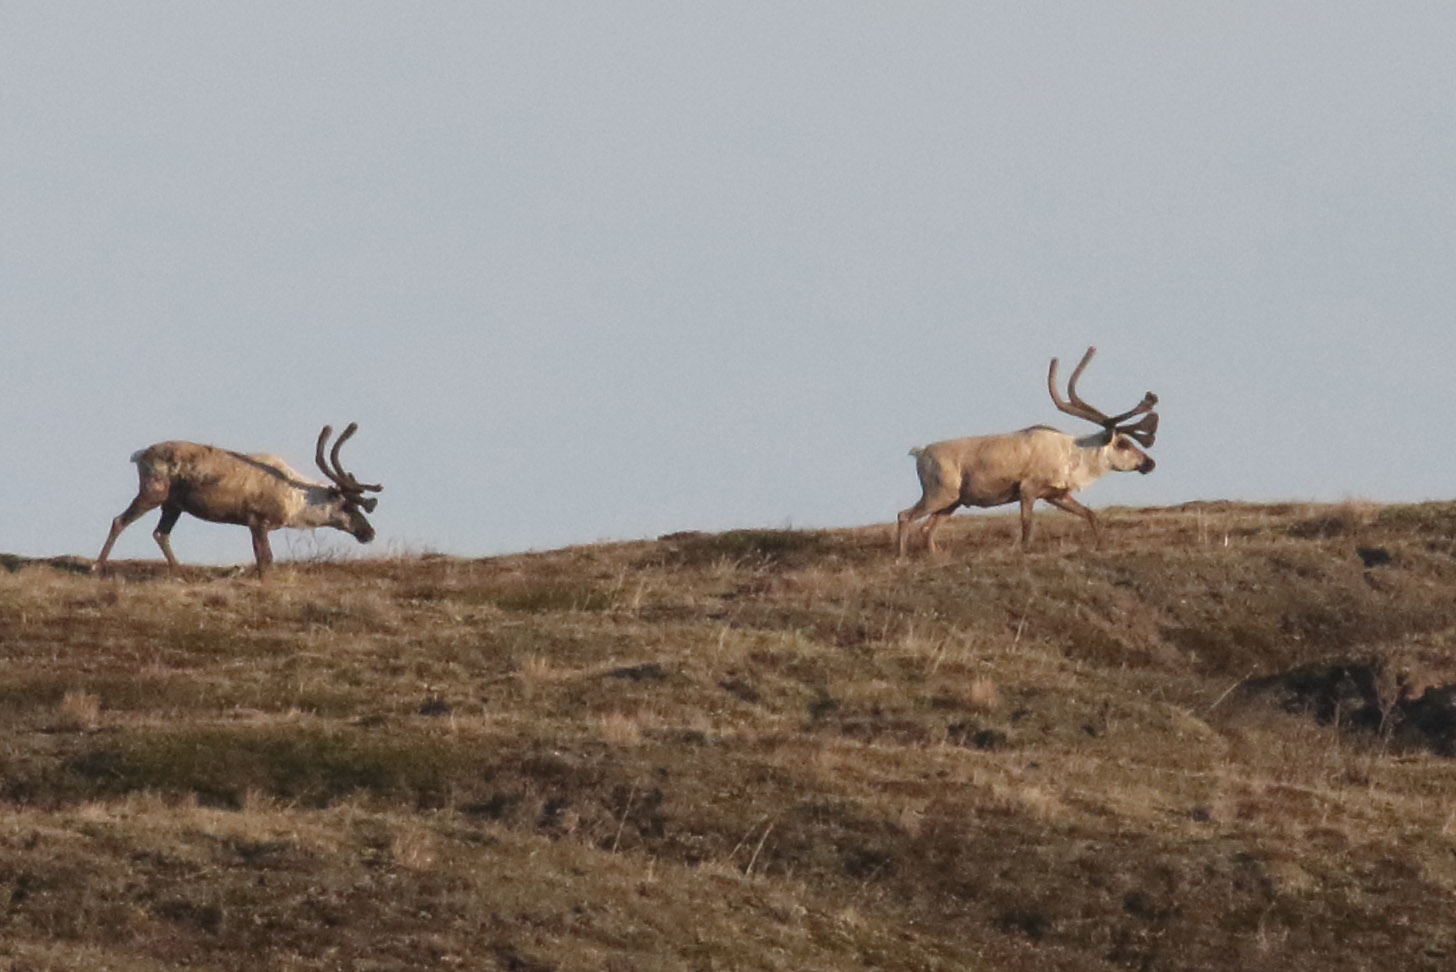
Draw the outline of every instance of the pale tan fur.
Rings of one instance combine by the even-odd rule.
[[[1154,461],[1126,435],[1102,432],[1079,438],[1046,426],[1035,426],[1012,433],[945,440],[912,450],[923,492],[919,502],[898,514],[897,543],[900,556],[905,556],[911,523],[923,516],[929,516],[924,532],[928,549],[935,553],[934,530],[960,506],[990,507],[1019,501],[1021,509],[1021,544],[1029,546],[1033,531],[1032,506],[1038,498],[1086,519],[1096,541],[1099,537],[1096,515],[1070,496],[1109,471],[1151,471]]]
[[[375,532],[359,507],[372,508],[372,500],[362,501],[359,494],[303,477],[275,455],[264,453],[246,454],[186,441],[168,441],[155,444],[131,456],[138,468],[139,486],[136,498],[114,521],[94,569],[103,570],[118,535],[131,523],[151,509],[162,507],[162,515],[153,535],[172,569],[179,567],[168,542],[171,529],[183,512],[204,520],[248,526],[252,534],[254,552],[260,577],[273,559],[267,533],[278,528],[334,527],[354,535],[361,542],[372,540]]]

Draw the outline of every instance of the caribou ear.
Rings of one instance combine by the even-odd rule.
[[[361,507],[366,513],[373,513],[377,505],[378,499],[373,496],[368,498],[362,498],[357,501],[357,505]]]

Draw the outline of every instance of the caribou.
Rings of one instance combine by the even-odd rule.
[[[340,465],[339,450],[358,428],[351,422],[334,443],[325,463],[325,449],[333,430],[324,425],[316,443],[315,462],[329,481],[328,485],[300,475],[275,454],[247,454],[186,441],[167,441],[154,444],[130,456],[138,469],[139,489],[129,506],[116,518],[92,570],[103,574],[114,543],[125,528],[148,511],[160,506],[163,511],[153,535],[173,573],[180,567],[170,545],[169,534],[183,512],[211,522],[245,525],[251,530],[253,549],[260,581],[273,560],[268,533],[282,527],[311,529],[326,526],[348,532],[361,543],[369,543],[376,533],[364,514],[373,512],[378,500],[363,494],[382,490],[381,485],[361,483]]]
[[[1097,350],[1090,346],[1068,381],[1065,400],[1057,388],[1058,359],[1051,358],[1047,385],[1054,404],[1062,412],[1101,425],[1099,432],[1079,437],[1039,424],[1015,432],[951,439],[912,449],[923,494],[919,501],[897,515],[897,542],[899,557],[904,558],[912,522],[928,515],[924,530],[926,548],[936,554],[934,530],[959,507],[989,507],[1020,502],[1020,547],[1027,550],[1033,537],[1033,505],[1038,499],[1083,518],[1091,529],[1094,545],[1101,542],[1097,516],[1070,495],[1110,471],[1151,473],[1156,463],[1143,449],[1153,445],[1158,423],[1157,396],[1149,391],[1133,409],[1111,416],[1091,406],[1077,394],[1076,384]]]

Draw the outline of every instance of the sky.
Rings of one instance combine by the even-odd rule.
[[[800,2],[275,2],[7,0],[0,8],[0,448],[5,457],[0,552],[93,555],[137,487],[129,454],[157,440],[184,439],[285,456],[304,471],[321,426],[360,423],[343,462],[364,481],[382,482],[374,546],[279,535],[277,552],[482,555],[698,530],[886,524],[919,497],[910,446],[1045,423],[1080,432],[1094,427],[1055,411],[1045,389],[1046,362],[1100,348],[1078,390],[1106,412],[1128,409],[1149,389],[1162,398],[1153,475],[1110,475],[1080,494],[1090,506],[1154,506],[1200,499],[1410,502],[1456,494],[1456,453],[1448,442],[1456,343],[1456,4],[1431,2]],[[172,541],[184,562],[248,562],[246,530],[183,518]],[[113,556],[155,558],[151,514],[124,534]]]

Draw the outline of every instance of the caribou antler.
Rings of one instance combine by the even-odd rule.
[[[1070,403],[1062,397],[1057,388],[1057,375],[1059,359],[1052,357],[1048,374],[1048,389],[1056,407],[1065,413],[1100,424],[1106,422],[1107,416],[1084,402],[1075,392],[1076,382],[1095,353],[1095,347],[1090,347],[1075,369],[1068,383],[1068,392]]]
[[[1152,446],[1158,423],[1158,415],[1152,411],[1159,399],[1153,392],[1147,392],[1142,401],[1132,409],[1114,416],[1109,416],[1086,402],[1077,393],[1075,385],[1095,353],[1095,347],[1089,347],[1068,380],[1066,401],[1059,394],[1056,381],[1058,365],[1058,359],[1054,357],[1051,361],[1048,376],[1048,386],[1050,394],[1057,408],[1066,413],[1101,425],[1110,432],[1127,434],[1144,446]],[[1134,416],[1146,414],[1144,418],[1131,426],[1121,427],[1121,423]]]
[[[325,425],[322,430],[317,440],[315,457],[317,466],[325,475],[331,481],[342,488],[343,484],[339,480],[338,474],[329,468],[324,459],[324,448],[333,431],[331,425]]]
[[[1131,437],[1144,447],[1149,447],[1154,444],[1159,418],[1156,412],[1148,411],[1144,418],[1133,425],[1118,427],[1114,431],[1125,434]],[[1149,392],[1149,396],[1152,400],[1148,407],[1156,403],[1156,397]]]
[[[382,486],[378,485],[361,484],[354,476],[343,469],[339,460],[339,452],[341,447],[358,429],[357,423],[350,423],[334,444],[330,452],[330,459],[331,463],[341,479],[347,482],[349,491],[370,491],[377,492],[382,490]]]
[[[354,476],[343,469],[339,459],[340,448],[358,429],[357,423],[350,423],[334,443],[329,456],[332,467],[324,461],[324,448],[332,432],[332,426],[324,426],[317,441],[315,459],[319,468],[338,488],[341,492],[355,498],[367,511],[371,512],[378,499],[364,499],[362,494],[366,491],[377,492],[383,490],[381,485],[360,483]]]

